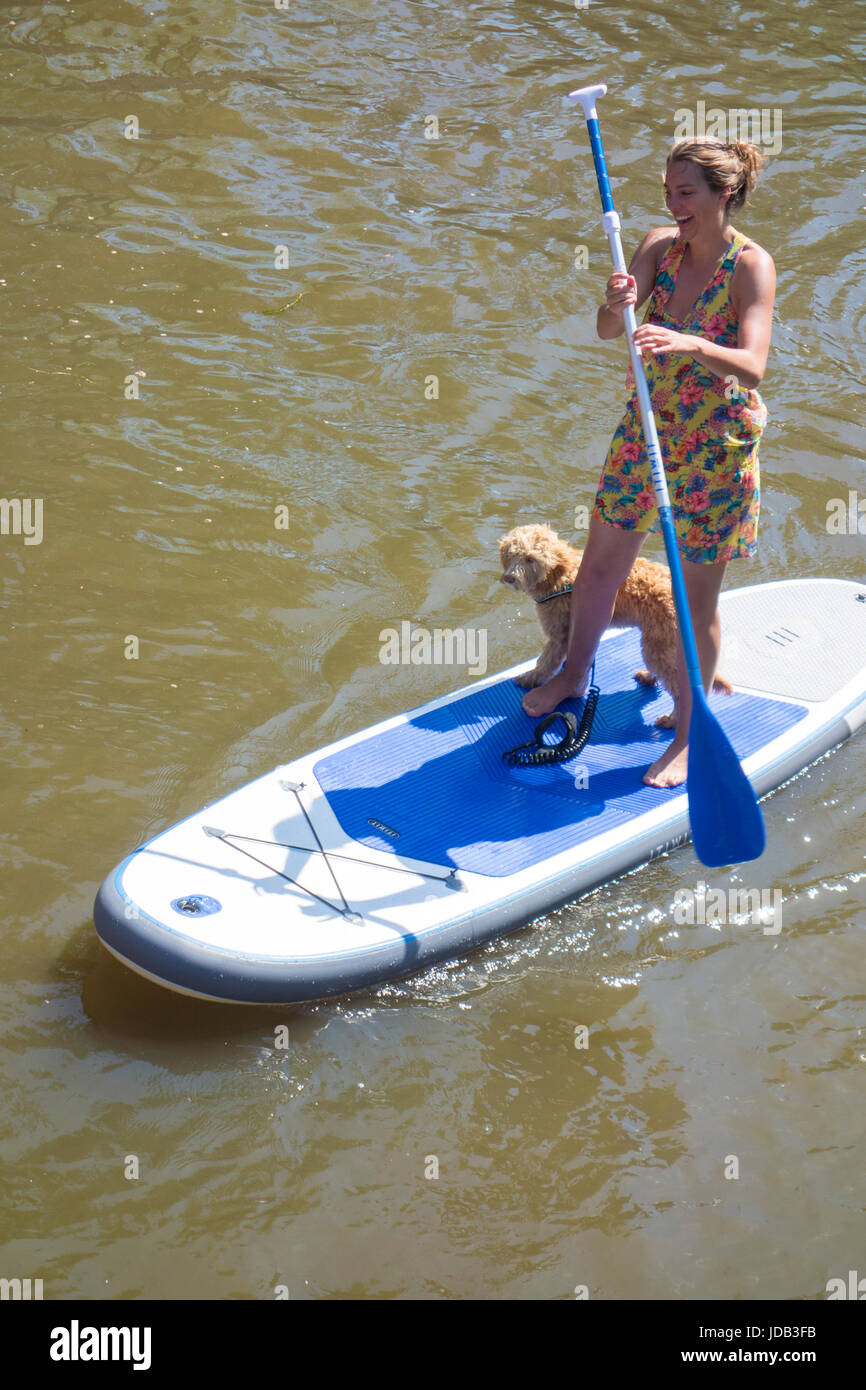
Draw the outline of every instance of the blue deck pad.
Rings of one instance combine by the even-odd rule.
[[[668,693],[636,684],[633,673],[643,665],[637,630],[628,629],[599,645],[595,677],[601,692],[590,742],[572,761],[545,768],[511,768],[502,761],[502,752],[532,738],[537,723],[520,708],[524,691],[511,680],[501,680],[435,710],[411,716],[407,722],[320,759],[314,772],[344,832],[367,846],[499,878],[523,870],[618,825],[627,833],[627,821],[682,793],[682,788],[660,789],[645,786],[641,777],[674,737],[672,732],[655,728],[655,717],[672,709]],[[733,696],[712,695],[710,704],[741,760],[780,735],[807,714],[806,707],[735,692]],[[583,698],[562,703],[580,719]],[[552,743],[563,734],[559,721],[546,737]],[[370,824],[371,818],[399,833],[391,836]]]

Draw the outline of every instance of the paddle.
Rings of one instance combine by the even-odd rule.
[[[764,850],[765,833],[762,815],[754,792],[725,733],[708,706],[702,682],[659,441],[643,364],[633,340],[636,324],[633,306],[626,305],[623,313],[653,486],[670,570],[674,598],[692,696],[692,711],[690,720],[687,789],[693,843],[699,860],[707,866],[717,866],[757,859]],[[610,244],[615,272],[627,273],[620,237],[620,221],[614,206],[595,106],[595,101],[608,90],[604,83],[569,92],[569,100],[582,106],[587,123],[603,212],[602,222]]]

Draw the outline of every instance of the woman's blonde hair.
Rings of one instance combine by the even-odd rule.
[[[666,174],[672,163],[690,162],[700,167],[707,183],[714,192],[731,191],[726,206],[726,216],[744,205],[748,195],[754,188],[758,171],[765,162],[763,154],[758,146],[750,142],[738,141],[727,144],[715,138],[681,138],[672,148],[666,162]]]

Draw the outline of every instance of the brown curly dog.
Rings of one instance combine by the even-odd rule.
[[[519,685],[530,688],[546,682],[565,661],[569,630],[571,594],[566,593],[547,599],[549,595],[573,583],[583,554],[563,541],[547,525],[525,525],[515,528],[500,540],[501,581],[536,600],[537,614],[547,641],[534,669],[516,678]],[[656,718],[657,727],[675,728],[678,708],[677,663],[677,622],[669,572],[663,565],[638,557],[626,581],[618,588],[611,623],[613,627],[637,626],[641,633],[641,652],[647,668],[635,672],[635,679],[646,686],[660,682],[674,700],[674,711]],[[712,689],[731,695],[733,687],[723,676],[716,675]]]

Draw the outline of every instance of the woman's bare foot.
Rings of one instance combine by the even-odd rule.
[[[688,745],[678,747],[676,738],[663,755],[648,769],[643,778],[645,784],[662,788],[681,785],[687,780],[688,760]]]
[[[584,673],[583,677],[575,681],[565,668],[544,684],[528,691],[521,702],[523,710],[532,717],[539,717],[553,711],[564,700],[577,697],[585,692],[588,684],[588,673]]]

